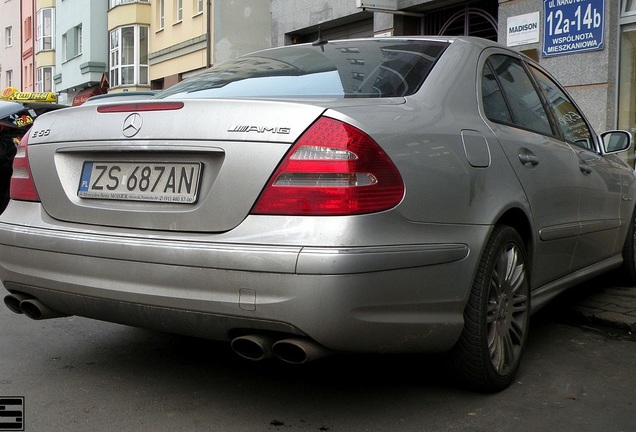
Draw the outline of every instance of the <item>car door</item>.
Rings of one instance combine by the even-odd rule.
[[[620,226],[621,182],[620,171],[598,151],[595,135],[582,114],[570,97],[548,76],[536,67],[530,66],[530,70],[535,77],[550,109],[554,115],[556,124],[563,138],[571,147],[577,156],[580,173],[577,177],[580,185],[579,221],[581,229],[573,262],[573,268],[578,269],[600,261],[611,256],[615,248],[615,241]]]
[[[578,157],[571,147],[557,136],[556,129],[528,72],[520,59],[504,54],[493,54],[484,61],[482,72],[482,99],[484,112],[525,192],[532,215],[535,241],[533,255],[534,259],[533,286],[538,287],[569,273],[579,234],[578,211],[580,196],[577,178],[581,176]]]

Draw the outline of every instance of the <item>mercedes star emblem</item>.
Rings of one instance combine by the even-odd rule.
[[[137,113],[133,113],[126,117],[123,123],[123,135],[129,138],[133,137],[138,133],[142,126],[143,121],[141,115]]]

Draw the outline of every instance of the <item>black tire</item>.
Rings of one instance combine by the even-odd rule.
[[[636,284],[636,211],[631,219],[622,253],[623,259],[623,263],[620,269],[620,275],[621,281],[627,284],[632,285]]]
[[[525,247],[523,240],[513,228],[506,226],[496,226],[483,253],[464,314],[464,329],[458,342],[452,352],[452,364],[454,372],[463,382],[480,391],[493,392],[503,390],[512,383],[518,370],[527,339],[530,315],[530,286]]]

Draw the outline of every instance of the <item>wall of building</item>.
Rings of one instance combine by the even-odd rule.
[[[614,128],[616,123],[616,91],[618,79],[617,65],[618,51],[618,35],[619,1],[613,0],[605,0],[604,44],[605,48],[601,50],[545,57],[542,56],[542,42],[514,47],[518,51],[529,51],[537,56],[540,64],[556,77],[559,82],[564,85],[593,125],[597,133]],[[507,24],[508,18],[533,12],[540,12],[540,23],[544,23],[543,10],[543,1],[535,0],[499,0],[499,42],[507,45]],[[544,30],[540,24],[541,35]]]
[[[354,22],[371,18],[372,14],[357,8],[355,0],[337,1],[309,0],[271,0],[272,32],[271,46],[282,46],[292,43],[291,37],[295,34],[301,35],[309,33],[316,33],[320,25],[323,31],[335,27],[349,25]]]
[[[0,15],[0,91],[9,84],[13,87],[20,89],[22,85],[21,54],[21,25],[20,0],[8,0],[4,2],[2,12]],[[11,28],[11,42],[7,41],[6,36],[6,28]],[[7,72],[10,71],[11,79],[11,83],[7,82]]]
[[[272,46],[271,33],[272,16],[270,12],[270,3],[265,1],[237,0],[229,2],[225,0],[213,0],[213,21],[212,56],[213,64],[217,64],[235,57]]]
[[[53,42],[51,47],[40,51],[38,51],[38,41],[35,42],[35,55],[33,69],[34,67],[34,90],[43,90],[37,88],[37,73],[38,69],[50,67],[54,75],[56,72],[54,71],[55,65],[55,56],[56,42],[55,37],[57,29],[56,27],[55,0],[36,0],[36,12],[34,16],[35,26],[36,29],[35,36],[37,40],[38,12],[44,9],[53,9],[53,16],[51,25],[52,29]],[[54,90],[54,86],[52,83],[49,89],[45,88],[44,90]]]
[[[207,66],[209,55],[207,51],[208,38],[207,33],[208,28],[206,0],[204,4],[204,13],[198,13],[194,8],[195,2],[183,1],[182,19],[179,20],[173,7],[166,0],[164,14],[164,25],[160,28],[158,2],[152,2],[152,12],[151,16],[149,64],[150,68],[150,78],[153,88],[166,88],[181,80],[182,74],[202,69]]]
[[[21,5],[22,35],[21,48],[21,61],[22,65],[21,82],[21,91],[33,91],[35,82],[34,75],[34,66],[35,44],[36,33],[35,26],[35,7],[34,0],[28,1],[22,0]],[[30,27],[30,32],[25,28]]]
[[[108,3],[101,0],[66,0],[57,4],[56,9],[56,92],[65,92],[73,88],[80,89],[99,82],[107,70],[109,50],[108,45],[107,15]],[[63,35],[78,25],[82,25],[82,41],[81,54],[65,59],[63,41]]]

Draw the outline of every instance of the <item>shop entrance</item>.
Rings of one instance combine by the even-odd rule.
[[[496,41],[498,33],[498,26],[497,22],[499,2],[492,0],[473,0],[457,5],[430,10],[430,6],[426,9],[421,10],[424,14],[420,24],[420,34],[427,35],[437,35],[456,36],[463,35],[480,37]]]

